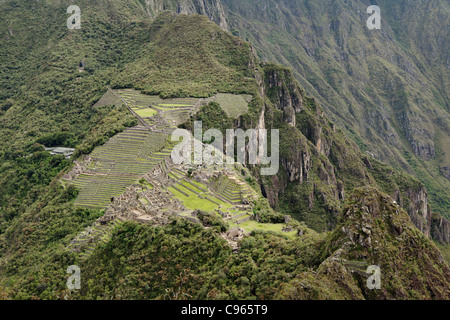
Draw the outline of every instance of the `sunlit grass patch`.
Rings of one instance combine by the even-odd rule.
[[[198,197],[199,196],[195,194],[186,189],[182,191],[191,196],[188,197],[186,196],[177,190],[172,187],[168,189],[173,195],[181,201],[183,202],[183,204],[187,209],[192,210],[197,210],[197,209],[209,212],[214,210],[218,208],[218,205],[206,199],[202,199]]]
[[[141,109],[136,111],[136,113],[140,116],[144,118],[151,117],[152,117],[157,114],[157,111],[151,108],[146,108],[148,109]]]
[[[194,105],[190,104],[158,104],[158,106],[165,107],[173,107],[171,108],[180,107],[191,107]]]

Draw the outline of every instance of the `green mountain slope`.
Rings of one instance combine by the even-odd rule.
[[[323,105],[332,119],[369,155],[415,175],[426,185],[430,193],[433,210],[447,216],[450,208],[448,167],[450,162],[448,143],[450,137],[449,114],[449,77],[448,68],[449,8],[448,3],[441,1],[382,1],[378,3],[382,11],[382,30],[368,30],[365,23],[368,17],[366,13],[367,3],[363,1],[344,2],[328,1],[244,1],[222,0],[227,15],[229,28],[253,43],[264,60],[276,61],[292,68],[301,85]]]
[[[92,280],[78,294],[67,293],[70,298],[86,297],[90,299],[405,299],[448,299],[450,269],[444,264],[440,252],[411,223],[407,214],[388,196],[370,188],[355,190],[340,217],[339,227],[331,233],[321,235],[309,230],[301,237],[287,240],[270,233],[258,232],[242,241],[239,255],[233,254],[215,232],[198,226],[191,228],[183,221],[179,221],[161,230],[150,229],[131,223],[126,223],[116,231],[110,243],[94,254],[87,263],[87,277]],[[378,265],[381,270],[382,290],[369,290],[366,284],[369,276],[367,269],[369,265]],[[153,239],[147,245],[144,239]]]
[[[164,12],[151,20],[143,2],[105,1],[78,1],[83,13],[81,30],[66,30],[66,3],[43,1],[26,4],[9,1],[2,3],[1,20],[9,22],[3,26],[0,50],[3,60],[0,80],[13,90],[1,90],[0,134],[5,137],[0,146],[0,296],[14,299],[97,298],[276,298],[289,297],[279,288],[288,286],[295,276],[305,276],[317,292],[308,298],[364,298],[364,288],[347,273],[345,283],[353,289],[351,294],[328,276],[314,273],[336,248],[328,246],[327,238],[335,237],[342,223],[338,218],[346,200],[356,188],[371,185],[393,196],[408,212],[401,211],[401,227],[408,230],[408,239],[423,246],[413,246],[411,256],[426,254],[435,268],[419,279],[419,285],[436,289],[418,289],[414,286],[390,283],[385,297],[391,297],[397,289],[414,290],[398,297],[447,299],[445,276],[449,269],[428,238],[434,232],[448,243],[448,224],[440,217],[432,218],[424,186],[415,179],[363,154],[338,126],[329,120],[320,104],[301,89],[290,70],[284,67],[259,61],[249,43],[224,31],[204,17],[196,15],[190,16]],[[261,189],[270,204],[282,214],[273,211],[262,198],[254,204],[254,224],[266,224],[266,231],[258,230],[240,240],[238,255],[222,236],[228,227],[222,218],[202,213],[194,224],[185,218],[170,220],[167,225],[155,227],[149,224],[132,222],[109,227],[97,247],[89,247],[90,255],[84,258],[69,249],[71,243],[84,231],[94,226],[94,233],[99,232],[97,222],[109,214],[104,210],[79,207],[80,190],[61,179],[76,166],[71,160],[44,152],[43,145],[77,147],[76,159],[81,162],[81,154],[101,155],[101,149],[109,156],[115,155],[114,142],[125,136],[130,139],[129,127],[135,127],[140,120],[117,100],[104,96],[110,86],[116,89],[133,88],[165,98],[189,97],[206,98],[221,93],[252,95],[247,112],[231,119],[218,102],[207,103],[182,126],[189,128],[193,119],[203,118],[207,127],[276,128],[281,130],[281,169],[277,177],[258,177],[259,167],[250,167],[251,175],[246,174],[247,183]],[[78,293],[66,291],[67,265],[81,265],[87,285]],[[309,227],[294,220],[292,224],[299,236],[291,237],[276,230],[287,214],[306,222]],[[395,240],[388,227],[380,251],[388,250]],[[396,270],[407,275],[409,265]],[[365,199],[349,198],[363,206]],[[172,178],[179,178],[180,171],[170,172]],[[232,201],[236,197],[232,190],[227,195]],[[388,216],[394,215],[390,207],[385,209]],[[260,273],[255,262],[264,265]],[[179,199],[187,199],[172,190]],[[419,269],[425,265],[415,261]]]
[[[449,191],[450,187],[449,174],[450,154],[448,143],[450,137],[449,114],[449,76],[448,69],[449,7],[446,1],[382,1],[378,3],[382,11],[382,30],[368,30],[366,26],[368,2],[363,1],[341,2],[328,0],[314,1],[295,1],[273,0],[254,1],[226,0],[207,2],[201,6],[194,0],[164,2],[166,7],[180,12],[205,14],[224,28],[250,41],[255,47],[263,60],[277,62],[292,68],[300,84],[323,105],[330,119],[334,121],[369,155],[415,175],[426,185],[431,195],[432,209],[447,217],[450,207]]]
[[[187,17],[176,18],[169,12],[155,21],[138,19],[136,6],[129,8],[121,1],[81,2],[83,24],[81,30],[68,30],[66,26],[66,6],[58,1],[45,1],[28,4],[9,1],[2,5],[1,20],[9,22],[2,25],[2,63],[1,81],[8,86],[2,86],[1,141],[0,218],[0,260],[1,288],[7,286],[8,296],[16,298],[29,298],[33,295],[42,298],[55,298],[66,285],[61,286],[68,264],[74,264],[79,257],[66,249],[72,239],[104,214],[104,210],[86,209],[73,205],[79,190],[59,184],[59,180],[73,165],[71,161],[44,151],[43,146],[63,145],[69,147],[77,147],[77,155],[89,152],[126,128],[137,124],[137,119],[124,107],[95,105],[110,85],[122,83],[133,69],[143,67],[138,52],[145,53],[148,69],[155,68],[154,60],[165,72],[159,75],[157,92],[163,96],[206,96],[216,92],[243,91],[242,87],[248,87],[247,62],[250,56],[250,47],[242,40],[226,33],[203,17],[197,16],[193,24],[206,24],[205,33],[188,32],[175,42],[163,41],[169,36],[176,39],[179,29],[191,24]],[[202,55],[190,55],[191,63],[182,63],[187,57],[189,45],[203,48]],[[148,86],[153,79],[149,77],[143,81],[132,77],[131,87]],[[185,79],[177,86],[174,79]],[[177,57],[181,60],[178,64],[172,64]],[[31,20],[32,28],[26,29]],[[27,277],[34,274],[35,278]],[[205,60],[203,54],[208,54]]]

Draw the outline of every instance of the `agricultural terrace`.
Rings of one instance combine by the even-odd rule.
[[[112,105],[117,106],[123,105],[123,101],[118,96],[114,95],[111,91],[107,91],[101,98],[94,106],[94,108],[97,107],[104,106],[108,106]]]
[[[133,112],[142,119],[144,123],[154,130],[163,131],[172,131],[182,123],[189,119],[190,115],[194,114],[201,100],[194,98],[160,99],[159,96],[155,96],[145,95],[134,89],[124,89],[112,91],[116,96],[120,97]]]
[[[114,197],[120,196],[128,186],[132,184],[170,155],[172,146],[168,141],[168,134],[180,124],[188,119],[199,100],[190,98],[180,99],[167,99],[163,100],[156,96],[145,95],[133,89],[124,89],[122,90],[110,90],[99,100],[98,105],[124,103],[141,121],[142,125],[127,130],[110,139],[105,145],[95,148],[91,155],[93,161],[85,171],[72,183],[80,189],[79,195],[75,202],[76,205],[95,208],[106,208]]]
[[[168,175],[171,185],[168,189],[178,200],[182,202],[187,209],[194,210],[198,209],[209,212],[216,212],[221,215],[223,219],[231,225],[236,226],[251,219],[253,215],[251,205],[245,205],[244,203],[249,204],[257,197],[256,193],[246,184],[233,176],[224,175],[219,175],[219,178],[208,181],[208,183],[202,183],[188,177],[187,173],[177,168],[173,168]]]
[[[220,93],[216,95],[215,94],[214,99],[226,113],[230,118],[235,118],[248,112],[248,105],[252,98],[252,95],[242,95],[226,94]]]
[[[125,104],[141,122],[140,126],[129,128],[113,137],[104,145],[94,149],[90,156],[92,160],[84,171],[72,182],[80,191],[74,204],[85,207],[103,209],[109,207],[114,199],[124,194],[128,186],[140,181],[154,168],[161,167],[167,175],[167,183],[161,184],[166,191],[181,203],[185,209],[177,213],[182,216],[198,209],[220,215],[232,228],[239,227],[248,232],[255,230],[263,230],[281,233],[285,224],[262,224],[252,220],[253,216],[252,202],[259,196],[249,185],[237,178],[237,174],[214,174],[215,178],[202,183],[188,176],[187,172],[178,167],[167,168],[164,161],[171,156],[172,145],[169,141],[169,134],[198,110],[201,105],[215,100],[231,118],[247,112],[251,96],[227,94],[219,94],[208,99],[183,98],[177,99],[162,99],[157,96],[145,95],[134,89],[122,89],[120,90],[110,90],[99,100],[98,105],[116,105]],[[106,242],[112,230],[108,227],[96,223],[90,231],[97,240],[95,242]],[[86,247],[87,238],[83,234],[76,240],[75,247],[83,246],[87,255],[96,246]],[[158,199],[146,200],[152,198],[148,193],[144,200],[158,202]],[[216,169],[203,168],[211,173]],[[168,207],[167,212],[177,211]],[[294,236],[294,233],[285,235]]]
[[[120,195],[125,191],[126,187],[132,184],[139,179],[168,156],[170,155],[170,148],[166,143],[167,135],[161,133],[153,132],[142,126],[137,126],[126,130],[110,139],[105,145],[95,148],[91,155],[93,160],[87,169],[73,183],[81,190],[75,202],[76,205],[95,208],[105,208],[111,203],[111,199]]]

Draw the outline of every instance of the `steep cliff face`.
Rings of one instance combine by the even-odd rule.
[[[165,298],[169,289],[179,289],[178,276],[185,270],[199,271],[190,281],[195,290],[211,279],[213,285],[196,296],[206,298],[254,298],[256,290],[261,298],[271,298],[275,291],[282,297],[366,298],[371,296],[361,284],[354,266],[361,260],[368,264],[379,264],[387,279],[383,291],[373,298],[448,298],[448,269],[430,243],[410,222],[408,216],[387,197],[372,189],[358,191],[349,198],[341,220],[337,220],[343,201],[355,187],[371,184],[398,194],[405,207],[411,206],[417,217],[427,221],[426,196],[412,179],[360,153],[357,147],[329,120],[318,103],[305,95],[287,69],[258,64],[248,43],[226,33],[203,17],[163,13],[150,23],[147,19],[137,20],[131,11],[117,10],[142,3],[109,0],[79,1],[87,5],[83,18],[89,22],[80,30],[69,32],[60,21],[67,17],[60,0],[24,3],[10,1],[7,10],[0,10],[2,20],[10,19],[2,34],[8,34],[1,46],[5,65],[16,73],[2,73],[2,81],[18,89],[0,88],[1,93],[16,99],[1,116],[2,149],[1,160],[0,288],[8,287],[8,296],[20,299],[41,299],[64,298],[67,265],[82,263],[74,254],[67,254],[66,248],[72,238],[103,214],[101,210],[80,209],[73,205],[77,193],[75,188],[61,186],[57,178],[70,165],[63,167],[48,154],[33,149],[32,141],[48,132],[55,135],[69,130],[79,142],[92,146],[89,139],[102,143],[128,125],[120,121],[128,115],[116,108],[91,108],[109,86],[131,87],[170,97],[208,97],[220,92],[253,94],[254,99],[249,106],[249,114],[244,115],[236,122],[252,128],[281,129],[281,154],[282,168],[277,176],[262,180],[265,192],[274,205],[306,221],[319,231],[339,227],[330,234],[317,234],[304,227],[299,238],[289,239],[268,233],[252,235],[241,244],[246,251],[236,256],[215,230],[180,219],[164,229],[146,228],[132,223],[123,225],[109,242],[85,266],[89,272],[84,274],[92,290],[92,298],[111,298],[111,289],[118,288],[114,297],[124,298],[137,293],[140,298],[159,292],[154,298]],[[431,233],[442,239],[448,239],[448,222],[433,215]],[[79,73],[80,56],[85,56],[85,72]],[[221,290],[228,295],[214,294],[225,280],[229,284]],[[222,109],[218,123],[228,122]],[[47,6],[49,2],[58,3],[57,11]],[[325,295],[329,287],[340,294]],[[45,26],[38,22],[40,17],[47,17]],[[261,261],[265,268],[255,268]],[[273,263],[274,258],[284,263]],[[255,75],[254,68],[262,71]]]
[[[145,11],[152,17],[154,17],[162,11],[167,10],[172,10],[180,14],[199,14],[207,16],[212,21],[219,25],[224,30],[228,30],[228,25],[224,8],[220,0],[145,0]]]
[[[432,216],[431,211],[428,204],[428,196],[426,192],[422,187],[420,190],[407,190],[408,199],[410,200],[409,206],[405,207],[415,226],[421,231],[428,237],[430,237],[431,224],[432,220]]]
[[[292,148],[292,154],[281,159],[281,164],[286,174],[285,178],[273,177],[271,183],[275,188],[264,188],[266,194],[272,205],[277,204],[280,196],[286,189],[290,183],[296,182],[301,184],[309,180],[309,173],[312,167],[312,152],[309,145],[311,142],[320,153],[334,160],[333,165],[328,162],[319,166],[319,180],[325,184],[334,186],[331,194],[335,194],[337,199],[345,199],[345,183],[336,178],[334,170],[329,170],[334,164],[339,171],[345,168],[349,159],[348,154],[344,147],[331,141],[328,134],[323,132],[324,128],[316,121],[311,122],[311,118],[299,123],[296,116],[304,109],[304,92],[297,84],[293,74],[289,69],[264,63],[264,80],[260,79],[259,84],[262,93],[268,97],[277,110],[282,110],[281,121],[292,128],[299,127],[300,135],[294,128],[290,132],[297,141],[291,145],[299,148]],[[419,116],[419,112],[407,109],[396,113],[396,117],[403,128],[406,138],[411,145],[415,153],[424,159],[431,159],[435,157],[434,137],[435,133],[432,127],[428,125],[424,127],[423,122],[424,118]],[[419,190],[405,190],[408,201],[403,202],[399,190],[392,191],[391,195],[404,205],[415,225],[427,236],[431,236],[431,213],[426,192],[423,187]],[[229,29],[227,21],[229,8],[240,8],[234,1],[227,1],[223,4],[219,1],[191,1],[178,1],[176,8],[177,12],[190,14],[197,13],[206,15],[224,29]],[[383,140],[398,148],[402,146],[401,138],[392,125],[386,113],[382,110],[366,110],[368,123],[376,128]],[[398,95],[396,102],[399,106],[408,105],[408,101],[404,99],[406,89],[400,77],[390,75],[385,66],[378,61],[372,61],[373,70],[385,75],[383,82],[384,90],[389,93]],[[174,2],[147,1],[147,5],[155,12],[173,7]],[[363,167],[359,165],[350,169],[346,167],[362,179],[363,184],[373,182],[364,171]],[[342,33],[343,24],[336,20],[333,29]],[[335,40],[342,44],[348,42],[348,37],[344,36]],[[265,42],[264,38],[255,42],[256,48],[261,49],[260,44]],[[380,157],[380,152],[374,149],[369,153],[373,156]],[[310,203],[314,202],[313,191],[308,197]],[[352,161],[360,162],[360,158],[350,157]],[[233,17],[234,27],[240,25]],[[334,133],[337,127],[332,123],[331,128]],[[283,15],[278,15],[278,21],[283,21]],[[257,128],[262,128],[266,125],[260,122]],[[285,24],[285,30],[289,30],[290,24]],[[375,119],[383,121],[380,125]],[[328,114],[334,119],[334,114]],[[441,172],[446,172],[444,167]]]
[[[260,89],[268,99],[262,115],[264,120],[259,126],[266,128],[276,127],[281,129],[280,162],[282,170],[277,176],[263,179],[262,189],[272,206],[277,207],[305,220],[318,230],[334,228],[336,218],[347,192],[351,192],[354,188],[369,185],[377,186],[392,196],[398,204],[405,208],[415,226],[428,237],[432,237],[440,241],[448,239],[447,221],[443,219],[433,223],[427,192],[422,184],[410,176],[399,173],[374,159],[363,155],[355,144],[348,140],[338,128],[325,117],[324,110],[312,99],[308,98],[298,84],[290,70],[273,64],[261,64],[264,76],[258,76]],[[431,232],[434,227],[435,233]]]
[[[413,6],[407,1],[382,1],[378,3],[382,11],[382,30],[368,30],[366,26],[368,4],[364,1],[338,2],[327,0],[314,1],[262,0],[222,0],[201,2],[204,7],[189,5],[190,11],[205,14],[213,21],[252,43],[263,60],[277,62],[292,68],[301,86],[323,106],[329,119],[333,120],[366,153],[418,177],[430,192],[430,204],[433,210],[448,218],[450,199],[447,191],[450,187],[448,168],[450,164],[450,152],[446,146],[450,137],[448,55],[449,21],[448,17],[449,7],[447,2],[439,1],[417,0]],[[286,118],[293,120],[287,113]],[[187,2],[179,0],[180,4]]]
[[[365,24],[367,4],[361,0],[350,3],[337,3],[327,0],[312,2],[305,1],[266,0],[257,2],[234,0],[223,0],[224,7],[229,11],[229,25],[255,44],[263,58],[272,61],[277,61],[292,67],[302,85],[323,103],[324,107],[331,112],[331,118],[339,122],[343,128],[351,132],[344,124],[358,126],[352,130],[365,139],[365,144],[383,159],[391,160],[397,156],[383,145],[376,146],[377,139],[368,135],[382,136],[386,130],[378,132],[362,127],[368,122],[372,130],[384,125],[392,137],[385,141],[397,147],[407,142],[417,156],[427,160],[435,158],[436,126],[440,126],[445,115],[441,107],[448,110],[448,90],[445,86],[449,76],[436,69],[438,65],[445,68],[448,63],[448,47],[443,43],[448,35],[448,18],[441,12],[448,12],[448,5],[438,1],[419,1],[414,7],[403,1],[381,1],[378,5],[382,8],[383,32],[368,32]],[[422,31],[428,37],[422,37],[408,31],[417,31],[420,25],[426,25]],[[409,54],[402,45],[417,49],[414,55]],[[421,87],[423,92],[418,93],[413,89]],[[427,114],[426,110],[435,112],[435,116]],[[427,106],[425,101],[429,102],[433,106]],[[406,135],[405,142],[401,135]],[[257,24],[264,21],[264,25]]]
[[[329,256],[325,261],[337,263],[352,273],[358,283],[364,297],[374,299],[419,299],[448,299],[450,295],[450,269],[437,249],[412,223],[406,212],[390,197],[373,188],[362,188],[356,190],[349,198],[347,204],[343,210],[338,227],[328,237],[324,253]],[[368,277],[366,270],[369,265],[379,266],[381,273],[381,285],[379,290],[370,290],[366,284]],[[426,276],[430,271],[437,272],[433,278]]]

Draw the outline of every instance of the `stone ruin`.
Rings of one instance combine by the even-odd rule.
[[[131,185],[122,196],[115,198],[111,205],[101,219],[107,223],[115,219],[132,220],[142,223],[148,223],[154,225],[163,225],[169,223],[171,217],[178,216],[182,213],[188,211],[179,200],[174,197],[167,191],[157,186],[155,181],[151,180],[152,189],[137,184]]]
[[[242,240],[245,235],[246,235],[244,230],[243,229],[238,227],[239,228],[234,228],[226,232],[221,234],[221,235],[228,243],[236,253],[239,248],[239,241]]]
[[[82,173],[84,173],[91,164],[93,162],[93,158],[89,155],[85,155],[83,160],[80,163],[76,160],[73,162],[75,166],[66,174],[61,178],[69,181],[73,181],[77,179]]]

